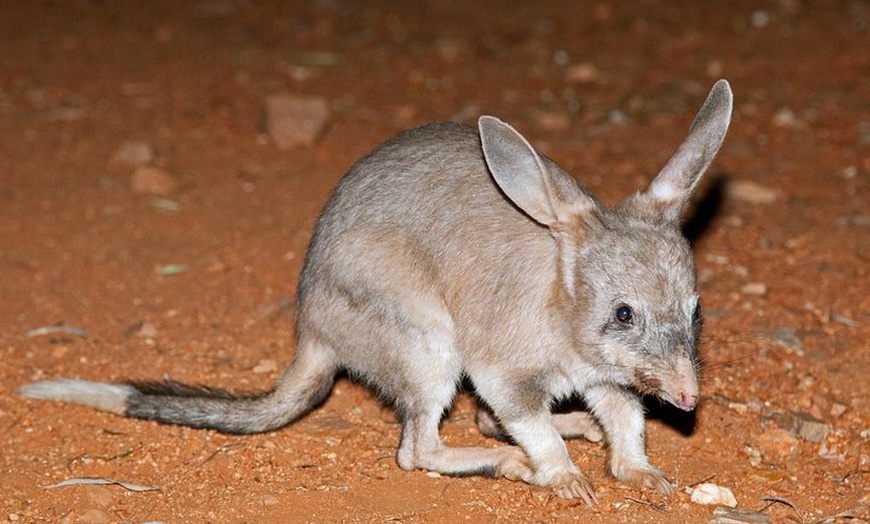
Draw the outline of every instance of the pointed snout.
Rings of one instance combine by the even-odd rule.
[[[695,367],[690,359],[686,357],[681,357],[677,362],[673,372],[672,380],[668,381],[669,383],[663,384],[663,388],[666,394],[666,400],[678,408],[688,412],[693,411],[697,405],[699,398],[699,390],[698,379]]]

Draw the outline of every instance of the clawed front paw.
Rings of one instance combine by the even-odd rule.
[[[673,487],[661,471],[651,467],[647,468],[631,469],[620,475],[620,479],[624,482],[644,490],[664,494],[669,494],[673,492]]]
[[[538,484],[549,486],[559,498],[570,499],[581,498],[587,505],[591,506],[598,501],[591,482],[583,473],[579,471],[559,473],[544,481]]]

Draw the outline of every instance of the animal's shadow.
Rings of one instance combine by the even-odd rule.
[[[692,245],[704,235],[715,218],[719,213],[724,202],[728,176],[725,172],[717,172],[709,176],[709,181],[700,197],[694,204],[682,227],[683,233]]]
[[[647,413],[646,420],[657,420],[674,429],[684,436],[689,436],[693,434],[697,424],[697,410],[690,412],[683,411],[654,397],[644,397],[644,406]]]
[[[657,420],[674,429],[684,436],[690,436],[694,432],[697,422],[696,411],[685,412],[665,403],[654,397],[644,397],[643,401],[647,420]],[[576,411],[589,412],[589,408],[578,395],[558,403],[553,408],[553,413],[568,413]],[[477,398],[477,408],[492,411],[483,401]],[[502,435],[497,439],[516,444],[506,435]]]

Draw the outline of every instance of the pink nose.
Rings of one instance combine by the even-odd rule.
[[[699,396],[699,390],[697,377],[694,365],[690,359],[684,357],[678,360],[675,365],[673,379],[665,384],[672,386],[669,390],[671,394],[672,403],[678,408],[688,412],[694,410],[698,402]]]
[[[698,398],[697,394],[688,394],[682,390],[678,395],[676,406],[683,410],[688,412],[693,411],[697,404]]]

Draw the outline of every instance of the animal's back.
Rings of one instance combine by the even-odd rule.
[[[437,284],[449,302],[451,288],[464,284],[470,270],[483,279],[494,271],[503,270],[506,264],[522,264],[529,256],[530,244],[549,245],[547,230],[527,217],[504,196],[492,179],[482,155],[479,135],[474,128],[455,123],[435,123],[405,132],[392,139],[358,162],[342,180],[320,217],[301,278],[303,300],[313,276],[329,271],[352,274],[332,274],[331,277],[355,277],[349,285],[380,278],[387,282],[396,280],[396,272],[413,272],[421,285]],[[519,245],[523,246],[523,256],[511,256]],[[500,274],[497,279],[503,281],[510,275]]]
[[[435,249],[439,253],[445,253],[448,248],[505,236],[506,228],[513,230],[519,225],[531,225],[525,231],[543,231],[520,213],[500,191],[490,176],[482,154],[479,135],[476,129],[458,123],[435,123],[401,133],[358,162],[342,180],[325,208],[312,243],[312,256],[318,256],[321,249],[338,245],[349,236],[384,237],[403,237],[412,242],[417,241],[419,247]],[[429,245],[438,240],[450,245]]]

